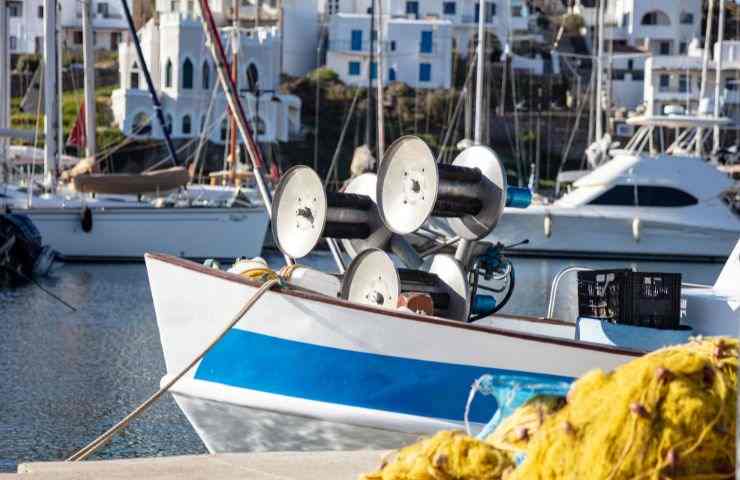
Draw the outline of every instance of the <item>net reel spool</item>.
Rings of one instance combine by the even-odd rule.
[[[390,232],[381,219],[374,199],[376,190],[376,175],[368,173],[353,178],[341,192],[327,192],[318,174],[308,166],[295,166],[284,174],[274,193],[272,226],[274,239],[279,249],[293,258],[302,258],[312,251],[322,237],[341,239],[345,249],[352,258],[368,248],[392,249],[407,265],[420,265],[422,261],[406,241]]]
[[[464,240],[477,240],[483,238],[493,230],[502,214],[507,201],[507,187],[506,174],[501,162],[493,150],[481,145],[468,147],[456,157],[452,164],[437,164],[433,154],[424,141],[415,136],[405,136],[394,142],[388,150],[378,172],[378,204],[382,220],[391,231],[403,235],[412,233],[419,229],[430,216],[447,218],[451,229]]]
[[[417,292],[429,294],[433,299],[435,315],[450,319],[464,321],[468,318],[470,305],[469,299],[470,295],[466,274],[460,265],[451,255],[436,255],[425,261],[420,270],[404,269],[397,269],[388,255],[380,249],[370,249],[362,252],[353,260],[343,279],[340,295],[343,299],[357,303],[388,308],[397,308],[399,295],[404,292]]]

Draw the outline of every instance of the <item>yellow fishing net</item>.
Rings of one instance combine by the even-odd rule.
[[[736,378],[738,347],[737,339],[717,338],[693,341],[685,345],[661,349],[623,365],[609,373],[598,370],[592,371],[573,384],[564,408],[545,419],[543,425],[530,441],[524,463],[518,467],[510,479],[697,479],[733,478],[735,458]]]
[[[507,454],[477,439],[470,437],[459,431],[442,431],[431,437],[399,450],[394,459],[382,467],[379,471],[362,476],[360,480],[497,480],[505,478],[505,474],[513,470],[514,464]]]
[[[598,370],[590,372],[574,383],[567,397],[549,396],[534,397],[503,422],[483,443],[460,432],[444,431],[401,450],[393,460],[375,473],[360,477],[364,480],[500,479],[505,480],[625,479],[670,480],[684,479],[701,480],[734,478],[735,458],[735,431],[738,340],[729,338],[694,340],[686,345],[665,348],[631,361],[608,373]],[[513,458],[523,453],[525,461],[515,469]]]

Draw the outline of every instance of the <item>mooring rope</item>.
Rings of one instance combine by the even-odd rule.
[[[250,309],[267,291],[280,282],[280,278],[274,278],[266,281],[245,304],[222,331],[193,360],[167,383],[129,414],[103,434],[91,442],[76,453],[67,459],[67,461],[80,461],[85,459],[105,443],[113,436],[128,425],[134,419],[144,412],[176,383],[180,379],[194,367],[241,319]]]

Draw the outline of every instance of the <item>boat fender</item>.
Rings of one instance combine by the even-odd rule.
[[[280,276],[284,278],[288,284],[297,287],[328,296],[333,298],[337,298],[341,289],[341,283],[340,279],[333,275],[308,267],[301,265],[295,264],[283,268],[280,272]]]
[[[632,231],[633,237],[636,242],[640,242],[641,224],[641,220],[637,217],[636,216],[633,220],[632,225]]]
[[[478,315],[488,315],[494,312],[496,308],[497,303],[495,297],[488,295],[483,295],[477,294],[473,299],[471,307],[471,314]]]
[[[277,278],[277,274],[269,268],[266,261],[260,257],[256,257],[252,259],[237,259],[235,263],[228,270],[229,273],[233,273],[253,280],[262,281]]]
[[[550,238],[552,233],[552,217],[550,212],[547,212],[544,217],[544,233],[546,238]]]
[[[83,209],[81,216],[81,227],[84,232],[87,233],[91,232],[93,225],[93,220],[92,213],[90,208],[86,206]]]

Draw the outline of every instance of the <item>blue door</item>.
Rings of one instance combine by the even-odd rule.
[[[362,51],[362,30],[352,30],[351,35],[351,51]]]
[[[388,72],[388,79],[391,83],[392,82],[396,80],[396,73],[395,68],[391,67]]]
[[[421,31],[421,36],[420,53],[432,53],[432,31]]]

